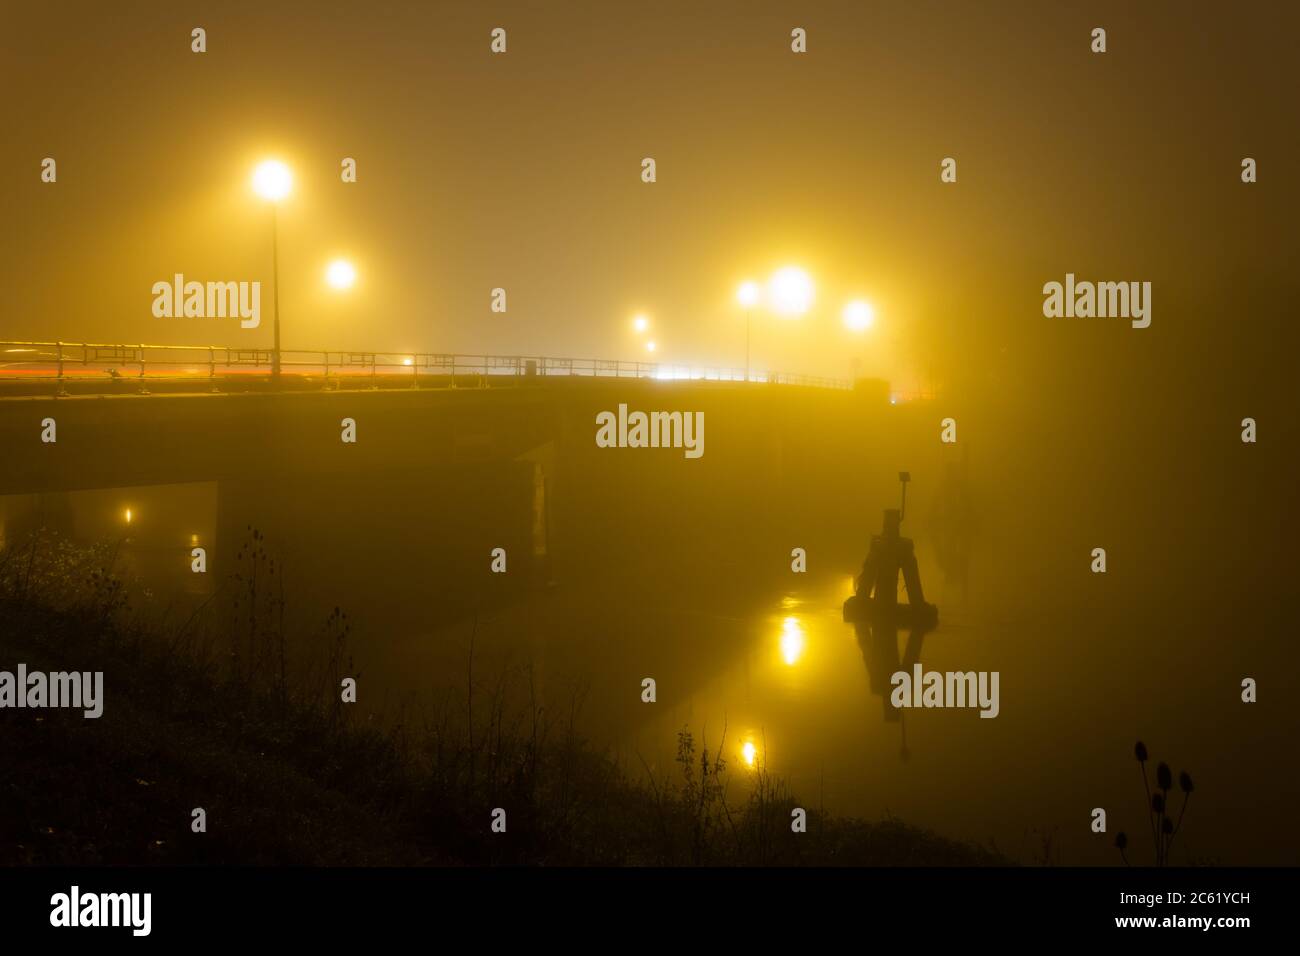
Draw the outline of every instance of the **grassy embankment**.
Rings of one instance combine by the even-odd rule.
[[[807,833],[791,832],[791,810],[802,805],[778,779],[761,771],[742,800],[729,799],[726,763],[684,731],[679,734],[677,772],[667,780],[621,766],[575,732],[569,711],[558,718],[532,695],[526,668],[488,683],[468,671],[466,688],[382,719],[340,699],[340,681],[350,673],[347,615],[337,610],[318,628],[287,634],[284,594],[260,534],[251,531],[236,574],[206,606],[182,622],[142,624],[130,612],[111,548],[77,549],[45,534],[0,554],[0,669],[103,671],[105,704],[99,720],[71,710],[0,709],[0,864],[189,863],[356,865],[485,864],[566,865],[975,865],[1007,862],[986,849],[945,839],[894,820],[872,822],[834,817],[808,807]],[[507,810],[507,833],[491,832],[491,811]],[[206,810],[207,832],[191,832],[192,809]]]

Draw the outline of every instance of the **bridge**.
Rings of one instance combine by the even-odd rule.
[[[27,343],[4,345],[11,362],[0,375],[0,539],[17,540],[42,525],[80,534],[128,533],[120,515],[134,505],[131,540],[185,570],[192,536],[209,546],[210,581],[225,574],[250,523],[290,553],[300,580],[332,580],[349,569],[406,581],[413,559],[447,587],[448,603],[464,602],[489,551],[501,546],[511,554],[511,573],[491,583],[507,589],[543,580],[599,582],[604,575],[640,575],[665,582],[754,561],[773,573],[787,571],[790,546],[834,542],[852,561],[894,487],[904,435],[915,434],[920,407],[891,406],[885,382],[845,382],[763,374],[745,382],[743,371],[523,357],[285,353],[280,388],[271,384],[268,351]],[[599,448],[595,416],[623,404],[634,410],[703,412],[705,452],[695,460],[672,448]],[[356,442],[343,442],[343,420],[355,422]]]
[[[847,389],[852,385],[848,380],[775,372],[651,362],[564,357],[439,353],[401,353],[348,350],[281,350],[278,381],[273,375],[276,353],[270,349],[205,345],[196,346],[54,342],[0,342],[0,396],[47,394],[62,397],[74,394],[150,394],[157,390],[241,391],[273,384],[279,389],[482,387],[516,384],[525,379],[568,377],[702,381],[794,385],[805,387]]]

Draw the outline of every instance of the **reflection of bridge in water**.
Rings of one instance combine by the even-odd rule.
[[[5,392],[39,393],[43,384],[50,393],[60,396],[77,392],[144,392],[201,384],[213,391],[246,389],[272,380],[276,355],[271,349],[194,346],[52,342],[0,342],[0,380]],[[280,350],[280,388],[402,387],[452,387],[501,385],[528,378],[584,377],[745,382],[745,369],[617,360],[514,355],[316,350]],[[750,382],[824,388],[849,388],[850,382],[831,378],[752,370],[747,374]]]

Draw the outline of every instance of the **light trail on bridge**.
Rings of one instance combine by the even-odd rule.
[[[648,379],[670,381],[709,381],[845,389],[853,384],[847,380],[767,371],[746,373],[744,369],[635,361],[539,356],[357,351],[353,350],[282,350],[282,374],[301,387],[319,383],[320,387],[455,387],[463,381],[483,386],[540,378],[571,377]],[[149,384],[174,383],[206,384],[214,391],[223,383],[245,386],[271,380],[273,350],[206,346],[48,342],[0,342],[0,384],[50,382],[58,395],[69,385],[76,385],[81,395],[98,383],[117,391],[134,384],[145,393]]]

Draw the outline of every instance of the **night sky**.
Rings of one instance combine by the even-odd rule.
[[[1064,389],[1218,386],[1250,395],[1286,373],[1277,343],[1294,339],[1285,288],[1294,260],[1297,137],[1294,8],[1205,4],[661,3],[319,3],[270,9],[263,3],[50,3],[8,7],[0,32],[4,112],[0,338],[270,346],[270,323],[246,332],[231,320],[154,318],[150,286],[171,278],[270,281],[270,212],[248,187],[253,165],[272,155],[292,166],[296,188],[279,212],[284,347],[646,358],[630,317],[649,314],[662,361],[739,367],[743,362],[744,319],[735,301],[736,284],[793,262],[815,278],[816,305],[798,321],[755,312],[754,366],[848,377],[853,363],[902,387]],[[1082,279],[1153,282],[1153,325],[1139,332],[1116,320],[1046,320],[1041,286],[1070,272]],[[842,327],[839,309],[854,296],[874,304],[877,324],[861,337]],[[345,295],[327,289],[321,273],[335,255],[355,261],[360,281]],[[1108,53],[1090,52],[1093,27],[1108,30]],[[342,158],[357,159],[358,183],[340,182]],[[1239,164],[1255,157],[1260,181],[1243,185]],[[957,159],[958,182],[940,183],[942,158]],[[494,287],[508,290],[508,313],[489,311]],[[40,161],[57,159],[58,183],[41,183]],[[490,52],[490,30],[507,29],[507,53]],[[207,30],[207,53],[191,53],[191,28]],[[807,30],[808,53],[791,53],[792,28]],[[657,183],[641,182],[642,158],[657,160]]]

